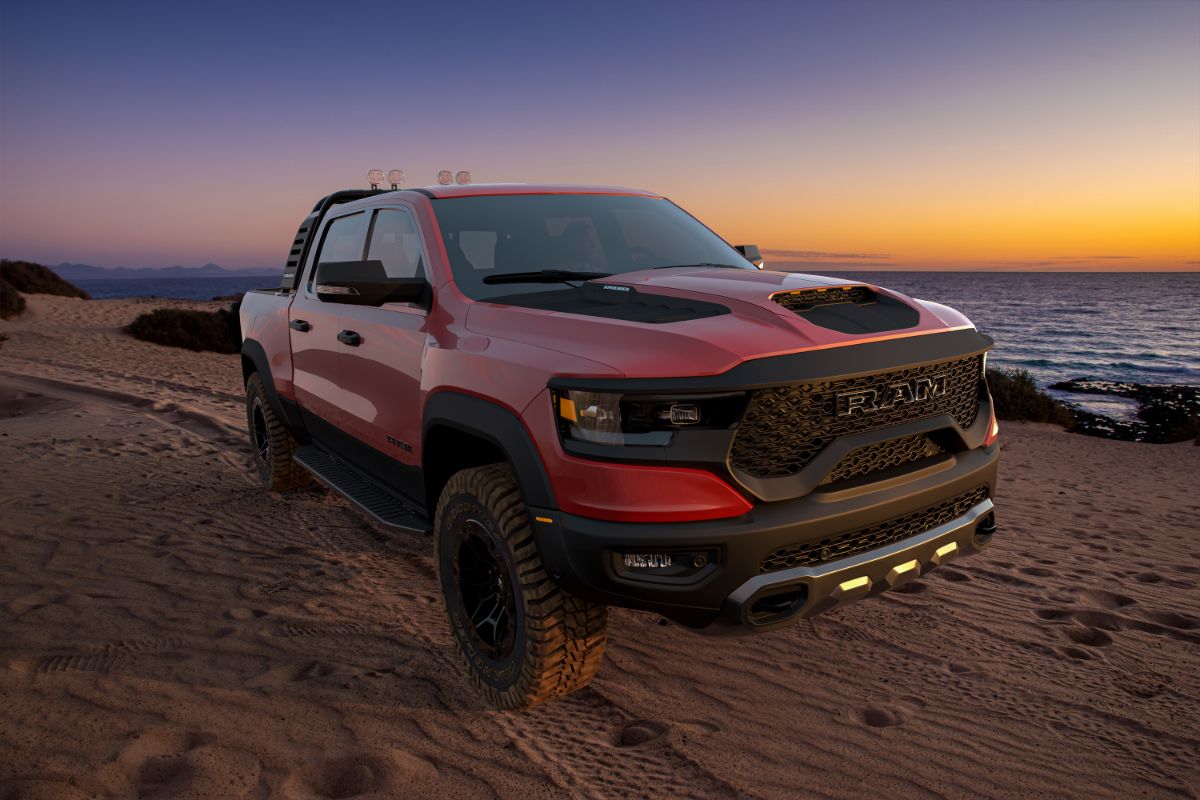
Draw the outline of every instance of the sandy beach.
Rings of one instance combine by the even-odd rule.
[[[460,669],[434,578],[431,540],[393,535],[323,489],[270,496],[251,473],[238,357],[171,349],[134,340],[118,330],[140,312],[163,305],[215,309],[219,304],[134,300],[87,301],[36,295],[21,318],[0,325],[0,507],[0,800],[103,798],[500,798],[1198,797],[1200,780],[1200,446],[1112,442],[1038,425],[1004,425],[997,535],[990,550],[879,597],[754,640],[699,637],[643,612],[613,612],[608,654],[595,684],[578,694],[525,712],[501,713],[483,708]]]

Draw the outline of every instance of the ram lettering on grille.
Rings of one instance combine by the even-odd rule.
[[[914,405],[945,395],[946,381],[944,373],[890,384],[875,388],[838,393],[835,400],[837,416],[843,416],[891,409],[903,404]]]

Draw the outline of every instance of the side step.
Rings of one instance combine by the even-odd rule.
[[[316,479],[342,495],[385,526],[410,532],[429,533],[431,529],[429,521],[408,503],[375,483],[351,467],[315,445],[306,445],[297,449],[293,459],[311,473]]]

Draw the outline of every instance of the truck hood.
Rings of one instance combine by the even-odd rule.
[[[628,378],[717,375],[752,359],[972,327],[970,321],[950,308],[913,299],[869,284],[814,275],[724,268],[672,268],[629,273],[586,282],[583,302],[572,305],[561,302],[566,293],[556,293],[548,308],[492,302],[473,302],[466,319],[467,328],[476,334],[547,348],[580,357],[580,371],[571,377],[593,377],[597,361]],[[611,304],[632,303],[626,318],[614,314]],[[825,302],[851,295],[864,302]],[[668,308],[656,323],[652,310]],[[800,295],[796,292],[822,289],[834,291]],[[849,295],[836,294],[860,286]]]

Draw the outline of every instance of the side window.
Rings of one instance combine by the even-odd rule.
[[[413,217],[408,211],[401,209],[381,209],[376,212],[366,259],[381,261],[388,276],[392,278],[424,277],[423,256],[420,237]]]
[[[357,261],[362,260],[368,216],[364,211],[335,219],[326,228],[316,262],[316,266],[327,263],[336,262]],[[308,279],[308,285],[311,290],[316,272],[315,266]]]

